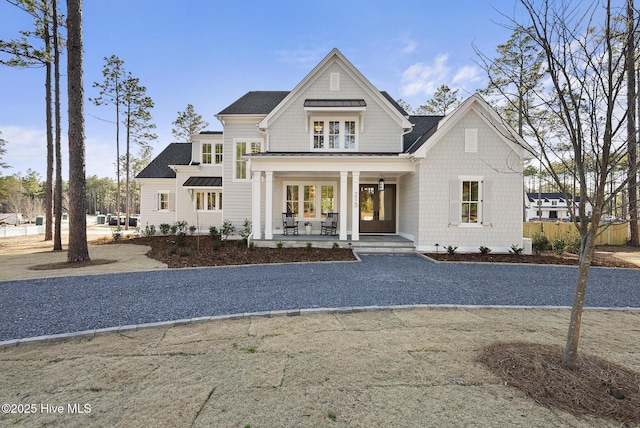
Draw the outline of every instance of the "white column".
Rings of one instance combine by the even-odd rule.
[[[270,171],[265,172],[266,177],[265,202],[265,239],[273,239],[273,173],[274,172]]]
[[[253,239],[262,239],[261,226],[261,172],[253,172],[252,191],[252,223]]]
[[[340,195],[339,214],[341,218],[339,220],[339,240],[347,240],[347,231],[348,209],[348,195],[347,191],[348,181],[348,171],[340,171]]]
[[[352,197],[351,201],[352,209],[352,241],[359,241],[359,178],[360,172],[355,172],[355,170],[352,174]]]

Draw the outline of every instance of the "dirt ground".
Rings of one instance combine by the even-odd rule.
[[[343,314],[225,320],[167,328],[155,328],[56,343],[20,346],[0,352],[0,403],[32,406],[33,414],[1,413],[0,425],[80,427],[91,426],[223,426],[227,427],[319,426],[435,426],[620,427],[620,423],[589,417],[576,417],[562,411],[538,405],[519,390],[506,384],[476,360],[480,348],[497,341],[520,340],[562,346],[570,313],[562,310],[450,309],[416,309]],[[640,312],[585,311],[580,349],[640,372]]]
[[[480,309],[416,309],[266,318],[256,317],[147,329],[53,343],[26,345],[0,350],[0,401],[3,405],[0,426],[263,426],[438,426],[619,427],[621,423],[587,416],[577,417],[556,408],[543,407],[476,361],[483,347],[499,341],[521,341],[563,347],[570,315],[568,310]],[[584,311],[579,350],[640,372],[640,311]],[[22,272],[22,278],[77,274],[84,268],[33,271],[24,264],[44,264],[66,253],[53,253],[45,246],[21,238],[10,244],[0,239],[1,281],[11,273]],[[117,272],[139,267],[145,257],[149,262],[144,269],[166,269],[166,265],[143,256],[150,247],[126,244],[91,246],[92,258],[112,259],[118,255],[120,261],[88,268],[94,274],[99,269]],[[18,258],[34,257],[18,267]],[[142,258],[130,264],[133,256]]]

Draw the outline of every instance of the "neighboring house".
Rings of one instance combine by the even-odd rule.
[[[560,221],[571,221],[569,212],[572,208],[575,216],[579,216],[579,210],[578,205],[580,202],[580,196],[575,196],[575,203],[571,194],[567,194],[566,197],[561,193],[557,192],[532,192],[526,194],[525,201],[525,213],[526,221]],[[589,202],[585,208],[587,217],[591,218],[592,209]]]
[[[191,144],[171,144],[150,163],[137,177],[141,185],[141,226],[185,220],[205,233],[210,225],[220,226],[223,220],[229,220],[239,229],[246,218],[252,221],[254,240],[281,240],[283,232],[282,213],[293,212],[298,221],[312,223],[314,235],[320,232],[320,223],[328,212],[339,213],[336,241],[358,241],[363,234],[396,234],[413,241],[419,251],[434,251],[448,245],[457,246],[459,251],[477,251],[480,245],[506,252],[513,245],[522,246],[523,165],[530,159],[531,147],[503,122],[494,110],[478,95],[473,95],[447,116],[410,116],[386,93],[376,88],[335,48],[291,91],[280,92],[258,91],[246,94],[216,115],[223,125],[223,132],[206,132],[194,136]]]

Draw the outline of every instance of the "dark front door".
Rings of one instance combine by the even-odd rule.
[[[395,233],[396,220],[395,217],[395,212],[396,200],[395,202],[396,186],[393,184],[386,184],[384,190],[379,190],[378,184],[360,184],[360,210],[359,217],[360,233]]]

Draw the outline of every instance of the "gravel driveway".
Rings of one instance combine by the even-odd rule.
[[[423,304],[540,306],[571,306],[577,271],[576,267],[554,266],[443,263],[436,263],[420,257],[363,256],[361,263],[322,263],[187,269],[0,282],[0,341],[13,339],[110,327],[225,314],[324,307],[372,306]],[[640,271],[632,269],[591,268],[586,304],[590,307],[640,308]]]

